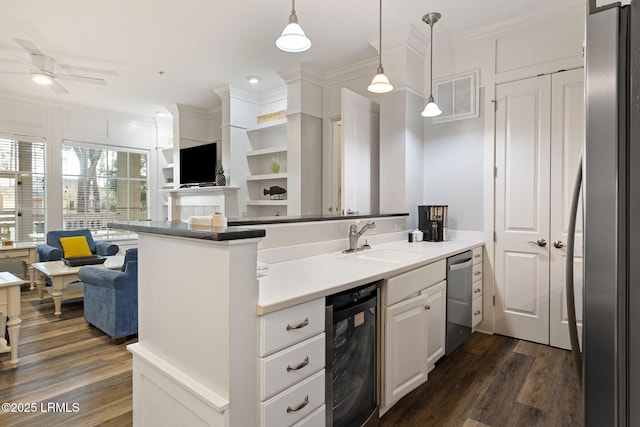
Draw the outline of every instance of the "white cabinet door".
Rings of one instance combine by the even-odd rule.
[[[384,406],[389,406],[427,380],[427,315],[428,295],[424,294],[385,308],[385,359],[384,376],[385,380],[384,393]]]
[[[446,314],[446,281],[443,281],[426,289],[423,293],[427,298],[426,304],[427,326],[427,364],[429,371],[434,367],[435,362],[439,360],[445,353],[445,336]]]
[[[496,161],[497,173],[495,189],[496,195],[496,268],[495,333],[545,344],[549,342],[549,245],[544,243],[549,240],[550,179],[550,153],[551,77],[547,75],[497,85],[496,138]]]

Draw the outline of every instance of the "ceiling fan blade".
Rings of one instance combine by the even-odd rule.
[[[54,76],[57,79],[75,81],[86,83],[96,84],[101,85],[106,85],[106,81],[104,79],[91,77],[81,76],[62,74],[58,74]]]
[[[28,40],[13,38],[13,40],[30,53],[33,54],[44,55],[44,53],[37,48],[34,43]]]
[[[0,71],[0,74],[15,74],[28,75],[32,74],[29,72],[22,72],[4,71]]]
[[[58,82],[54,79],[51,84],[50,87],[55,93],[59,94],[68,93],[68,90]]]
[[[110,69],[106,69],[91,67],[75,65],[69,65],[62,63],[56,61],[55,64],[59,69],[70,75],[77,73],[86,73],[106,75],[114,76],[118,76],[118,72],[114,70]]]

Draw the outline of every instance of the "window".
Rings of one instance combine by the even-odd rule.
[[[149,218],[148,210],[147,177],[148,157],[147,153],[102,146],[93,146],[65,141],[62,151],[63,211],[63,229],[77,229],[88,228],[99,238],[121,234],[118,230],[107,230],[107,222],[142,220]]]
[[[41,141],[29,141],[0,136],[0,239],[19,242],[43,241],[45,205],[45,143]]]

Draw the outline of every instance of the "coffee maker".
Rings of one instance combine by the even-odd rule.
[[[447,215],[448,205],[422,205],[418,207],[419,225],[419,229],[423,232],[425,241],[447,241]]]

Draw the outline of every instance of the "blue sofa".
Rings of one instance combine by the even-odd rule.
[[[92,254],[96,255],[107,256],[116,255],[120,248],[115,244],[102,241],[94,241],[89,229],[80,229],[78,230],[59,230],[46,232],[46,244],[38,245],[37,250],[40,262],[60,260],[63,256],[63,250],[59,239],[65,237],[85,236]]]
[[[84,317],[86,322],[96,327],[111,337],[117,345],[123,343],[128,336],[138,334],[138,296],[137,285],[138,281],[137,256],[137,248],[133,248],[126,251],[123,266],[121,271],[92,266],[81,267],[78,273],[78,277],[84,284]]]

